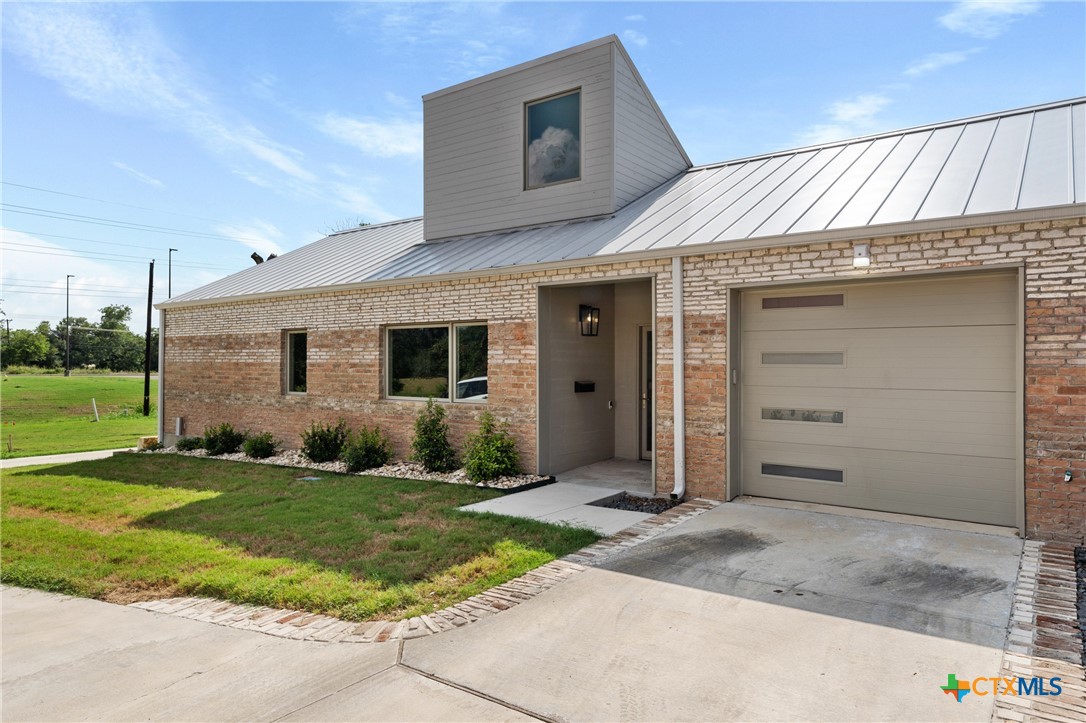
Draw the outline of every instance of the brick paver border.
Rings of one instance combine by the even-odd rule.
[[[1073,545],[1026,541],[1021,561],[1007,641],[1005,645],[1000,674],[1004,677],[1059,677],[1063,692],[1055,697],[1021,696],[998,696],[992,716],[992,721],[1041,721],[1059,723],[1079,723],[1086,720],[1086,671],[1080,663],[1082,643],[1076,612],[1076,574]]]
[[[612,536],[442,610],[398,622],[376,621],[360,623],[344,621],[332,616],[196,597],[182,597],[132,603],[130,607],[292,639],[329,642],[368,643],[410,639],[432,635],[469,624],[527,601],[590,567],[600,564],[622,552],[721,504],[713,500],[694,499],[631,526]]]

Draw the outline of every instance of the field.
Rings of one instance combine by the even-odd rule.
[[[157,426],[156,410],[152,408],[150,417],[142,417],[143,377],[107,376],[102,375],[65,377],[58,376],[4,375],[0,384],[0,416],[3,436],[0,442],[0,458],[9,458],[136,446],[137,437],[156,434]],[[151,378],[151,401],[154,406],[157,399],[157,379]],[[96,399],[100,421],[94,421],[91,399]],[[13,443],[13,451],[8,450],[9,440]]]
[[[498,496],[498,492],[466,485],[322,473],[315,482],[301,479],[309,470],[168,455],[132,453],[94,461],[5,471],[2,501],[3,561],[0,577],[3,583],[123,603],[179,595],[194,595],[336,615],[344,620],[398,619],[449,606],[599,539],[589,530],[547,524],[535,520],[459,512],[456,507]]]

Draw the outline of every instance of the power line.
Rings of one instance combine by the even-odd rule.
[[[60,220],[106,226],[161,234],[234,241],[243,244],[243,240],[266,243],[266,240],[249,237],[235,237],[218,234],[212,234],[182,229],[129,222],[120,220],[76,214],[35,207],[4,203],[0,203],[8,212]]]
[[[54,248],[37,244],[28,244],[4,241],[4,245],[20,247],[15,250],[24,253],[30,253],[44,255],[62,256],[80,258],[101,259],[107,261],[121,263],[131,263],[146,264],[148,260],[146,257],[98,252],[81,251],[76,253],[62,253],[54,251],[36,251],[28,249]],[[233,267],[202,264],[191,264],[174,262],[173,266],[182,266],[187,268],[208,269],[217,269],[231,271],[237,270]],[[137,261],[129,261],[125,259],[140,259]],[[69,251],[75,251],[71,249],[63,249]]]
[[[131,298],[135,299],[146,298],[141,294],[107,293],[102,293],[86,292],[77,294],[73,292],[69,293],[62,291],[29,291],[21,289],[10,289],[10,294],[37,295],[70,296],[73,298]]]
[[[210,222],[228,224],[229,222],[217,219],[151,208],[137,205],[129,204],[70,193],[49,189],[6,181],[0,181],[4,185],[33,190],[63,196],[141,210]]]
[[[33,279],[22,277],[10,280],[4,280],[0,279],[0,286],[7,285],[13,285],[30,286],[36,284],[44,284],[47,286],[37,286],[34,288],[58,288],[54,285],[61,282],[51,279]],[[93,284],[85,284],[79,283],[77,288],[92,290],[102,290],[113,289],[130,290],[133,288],[129,285]]]
[[[136,244],[128,244],[119,242],[103,241],[81,237],[75,237],[63,235],[43,233],[6,227],[3,229],[6,230],[36,236],[86,242],[114,246],[124,247],[155,251],[167,252],[168,248],[164,246],[151,246]]]

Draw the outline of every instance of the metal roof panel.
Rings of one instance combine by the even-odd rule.
[[[870,224],[887,225],[1063,206],[1086,201],[1086,98],[1060,103],[690,169],[607,217],[491,233],[435,243],[424,243],[422,218],[363,227],[331,236],[176,297],[161,305],[313,290],[461,272],[491,271],[545,263],[574,262],[619,254],[684,247],[782,239],[803,233],[831,231],[853,237]]]

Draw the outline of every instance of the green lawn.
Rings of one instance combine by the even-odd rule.
[[[155,434],[158,425],[154,409],[150,417],[142,417],[143,379],[138,377],[104,376],[50,376],[4,375],[0,384],[0,414],[3,438],[0,442],[0,458],[8,458],[135,446],[138,437]],[[151,402],[155,405],[157,398],[157,379],[151,378]],[[95,423],[91,399],[96,400],[101,421]],[[13,443],[13,452],[8,451],[9,438]]]
[[[597,540],[591,531],[514,518],[458,512],[456,507],[498,496],[493,490],[434,482],[327,474],[306,470],[168,455],[126,454],[103,460],[5,471],[2,493],[3,565],[0,575],[4,583],[120,602],[180,595],[195,595],[331,614],[348,620],[399,619],[445,607]],[[321,476],[317,482],[296,479],[308,473]]]

